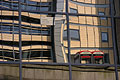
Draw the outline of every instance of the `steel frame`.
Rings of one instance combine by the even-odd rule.
[[[110,7],[111,5],[110,9],[111,17],[112,29],[112,33],[113,45],[113,49],[114,55],[113,53],[114,57],[114,61],[115,67],[114,65],[115,69],[115,74],[116,80],[119,80],[118,73],[118,71],[117,66],[118,68],[117,63],[117,47],[116,42],[117,44],[116,40],[117,42],[115,32],[115,27],[114,23],[115,25],[114,18],[114,3],[113,5],[114,1],[112,0],[110,0]]]

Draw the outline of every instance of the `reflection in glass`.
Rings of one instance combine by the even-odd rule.
[[[5,0],[1,1],[1,5],[0,3],[1,7],[1,9],[18,9],[18,0],[12,0],[8,1],[8,0],[3,1]]]
[[[54,2],[48,2],[34,1],[26,0],[22,0],[22,8],[23,10],[27,10],[40,11],[52,11],[52,3]]]
[[[79,35],[79,30],[73,29],[71,29],[70,32],[70,39],[75,40],[80,40]],[[67,30],[64,30],[63,35],[63,39],[66,40],[67,40]]]
[[[1,5],[0,9],[0,17],[1,21],[0,26],[0,37],[1,41],[0,52],[0,60],[3,61],[19,61],[19,39],[20,35],[18,34],[22,34],[22,61],[25,62],[60,62],[64,63],[67,62],[67,55],[62,53],[63,52],[61,43],[58,40],[61,40],[61,36],[60,35],[57,31],[58,31],[57,28],[58,26],[61,31],[61,25],[62,27],[64,23],[65,25],[65,20],[63,15],[59,15],[47,14],[40,14],[39,10],[40,11],[56,11],[56,7],[54,6],[57,6],[64,2],[64,0],[57,4],[53,4],[57,2],[55,1],[43,1],[41,0],[37,1],[25,0],[21,0],[21,7],[23,11],[24,12],[20,12],[21,14],[21,33],[19,33],[19,26],[18,4],[18,0],[14,0],[6,1],[2,0],[0,4]],[[64,6],[63,8],[58,8],[59,11],[63,11],[64,10]],[[60,39],[59,37],[57,41],[56,39],[55,41],[54,38],[58,37],[57,35],[59,35]],[[55,46],[57,46],[56,48],[56,50],[55,50]],[[59,47],[59,50],[57,50],[58,49],[57,47]],[[58,23],[59,21],[60,23],[60,24]],[[56,27],[56,28],[53,27],[57,26]],[[32,12],[29,12],[30,11]]]
[[[0,61],[18,61],[19,59],[19,29],[18,24],[19,26],[18,21],[18,12],[16,11],[0,10],[1,17],[0,18]],[[5,3],[7,3],[6,1]]]
[[[66,63],[67,61],[67,55],[66,53],[62,53],[64,52],[63,47],[60,42],[61,42],[61,35],[59,34],[63,33],[61,31],[61,26],[64,26],[65,22],[64,15],[60,15],[46,14],[41,14],[38,12],[39,13],[26,12],[22,12],[22,24],[21,28],[22,32],[21,31],[22,35],[22,52],[23,60],[21,61],[26,62],[50,62],[54,63],[52,62],[61,63]]]
[[[100,17],[77,16],[69,16],[70,21],[69,19],[70,24],[69,22],[70,32],[70,41],[71,39],[70,43],[71,47],[70,45],[71,53],[71,59],[72,63],[81,64],[79,63],[84,64],[114,64],[113,50],[112,48],[113,46],[112,41],[113,43],[112,38],[112,32],[110,18],[105,19],[107,20],[101,21]],[[68,49],[67,42],[67,26],[65,26],[67,25],[63,26],[63,43],[64,49],[66,54],[68,54],[68,52],[67,47]],[[91,54],[85,53],[86,51],[90,51]],[[98,50],[99,52],[103,52],[103,54],[99,53],[98,54]],[[81,52],[84,52],[82,55]],[[105,54],[107,53],[108,55]],[[97,52],[94,52],[95,51]],[[80,54],[77,54],[78,53]]]
[[[29,62],[53,62],[52,50],[51,46],[52,48],[51,41],[51,37],[49,36],[52,36],[51,31],[52,27],[53,26],[46,23],[44,22],[47,20],[48,22],[51,22],[46,19],[49,19],[52,20],[52,17],[48,17],[48,15],[41,14],[31,13],[26,12],[22,12],[22,28],[21,26],[22,30],[22,50],[23,60],[21,61],[26,62],[26,61]],[[44,19],[44,20],[42,19],[43,17]],[[50,23],[50,24],[54,24],[52,23]],[[38,17],[35,16],[40,16]]]
[[[115,68],[109,67],[114,65],[104,66],[110,64],[114,64],[114,58],[112,34],[111,21],[110,7],[109,0],[101,0],[99,1],[95,0],[89,1],[91,0],[69,0],[68,5],[65,9],[65,7],[68,0],[11,0],[1,0],[0,3],[0,61],[8,61],[9,65],[1,64],[0,68],[1,70],[0,75],[0,79],[7,80],[17,80],[22,77],[24,80],[28,79],[29,80],[40,79],[45,80],[49,79],[54,80],[52,79],[68,80],[68,77],[71,77],[71,64],[72,66],[72,74],[73,80],[81,79],[84,80],[90,79],[93,80],[115,80],[114,74]],[[70,29],[70,56],[68,50],[67,31],[67,27],[71,28]],[[18,65],[10,65],[16,62],[20,64],[19,69],[21,73],[19,78]],[[62,13],[60,12],[70,11],[68,12],[73,14]],[[22,63],[19,59],[20,55],[22,55]],[[21,50],[22,47],[22,54],[19,53],[19,49]],[[72,65],[87,65],[85,66],[74,66]],[[20,49],[19,45],[20,41],[22,44]],[[68,56],[72,62],[72,63],[67,62],[69,61]],[[25,62],[30,62],[31,65],[29,65]],[[22,11],[20,14],[18,14],[18,11]],[[43,64],[44,65],[39,65],[35,63]],[[54,66],[48,66],[48,64],[51,65],[53,64]],[[90,64],[94,66],[92,66],[86,66]],[[77,14],[84,14],[79,16]],[[18,8],[18,2],[20,6]],[[9,62],[13,60],[15,62]],[[20,70],[22,65],[22,71]],[[22,10],[18,9],[21,7]],[[55,13],[59,11],[60,13]],[[85,16],[85,14],[90,14]],[[92,15],[97,15],[96,17]],[[66,20],[66,18],[69,19],[70,20]],[[60,65],[56,67],[55,65]],[[105,64],[103,65],[99,65],[100,64]],[[118,21],[117,23],[119,23],[119,19]],[[60,14],[62,15],[55,15]],[[100,66],[95,66],[96,65]]]

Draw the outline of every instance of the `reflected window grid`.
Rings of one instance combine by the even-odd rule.
[[[19,62],[18,57],[19,59],[18,51],[17,51],[14,50],[16,46],[16,44],[18,45],[18,43],[11,43],[13,42],[9,43],[11,42],[6,43],[8,42],[3,42],[2,40],[2,48],[1,47],[3,57],[3,61],[5,61],[7,59],[11,60],[16,61],[18,60]],[[3,39],[3,34],[11,34],[12,36],[12,41],[14,42],[14,35],[17,34],[18,34],[18,24],[17,26],[13,26],[15,25],[14,22],[14,18],[12,21],[12,26],[4,26],[1,22],[0,32],[1,30],[1,39]],[[31,42],[32,40],[32,36],[37,35],[47,35],[50,36],[50,30],[41,30],[43,29],[39,30],[36,30],[32,29],[31,24],[30,22],[30,27],[31,27],[30,31],[29,29],[24,29],[23,27],[22,31],[22,35],[31,35]],[[24,5],[20,5],[23,6],[23,9],[30,10],[29,8],[32,6],[32,10],[36,10],[40,11],[38,10],[45,11],[49,11],[51,10],[47,8],[49,7],[42,7],[38,8],[33,6],[35,5],[39,5],[37,6],[45,5],[47,5],[43,3],[43,4],[36,3],[32,2],[26,2],[27,6],[26,8]],[[11,4],[7,2],[5,4],[4,2],[0,4],[5,5],[4,8],[5,9],[9,8],[14,9],[18,9],[18,3],[17,5],[15,1],[15,3],[11,3]],[[7,51],[6,53],[3,49],[4,49],[3,46],[4,45],[8,45],[12,46],[13,52],[11,55],[8,55],[8,52],[10,53],[11,51]],[[36,56],[34,55],[36,54],[32,55],[32,51],[30,49],[30,55],[27,54],[29,53],[23,50],[26,54],[22,54],[24,55],[23,57],[24,59],[29,58],[30,61],[31,57],[29,56]],[[102,40],[103,39],[107,40],[108,38],[107,39],[103,37],[106,37],[106,34],[103,34],[102,36]],[[108,58],[110,57],[108,55],[107,52],[105,57]],[[104,61],[107,63],[109,63],[109,61],[107,60]],[[29,5],[29,4],[34,4],[30,6]],[[7,58],[10,57],[14,59]],[[43,55],[43,50],[42,53],[41,55]],[[1,9],[1,13],[2,15],[2,11]],[[102,15],[104,14],[100,14],[98,15]],[[41,36],[41,40],[43,37]],[[14,16],[14,14],[11,15]],[[101,19],[103,19],[102,16]],[[31,43],[30,43],[31,45],[33,44]],[[2,23],[2,18],[1,21]],[[74,12],[73,10],[72,12]],[[105,17],[104,19],[106,19]],[[71,64],[70,62],[69,64]],[[75,12],[76,14],[76,11]],[[43,46],[42,47],[43,49]],[[15,53],[16,52],[16,55]]]

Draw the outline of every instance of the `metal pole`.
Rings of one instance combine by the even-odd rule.
[[[69,4],[68,6],[69,2],[70,1],[66,0],[66,14],[67,26],[67,35],[68,47],[68,57],[69,69],[69,80],[72,80],[72,70],[71,61],[70,48],[70,35],[69,22],[69,15],[68,11],[69,7],[68,9]]]
[[[113,45],[113,49],[114,53],[113,51],[114,57],[114,61],[115,67],[114,65],[115,69],[115,74],[116,80],[119,80],[118,74],[117,63],[117,53],[116,40],[115,30],[115,26],[114,23],[115,25],[114,18],[114,7],[113,2],[114,4],[113,0],[110,0],[111,12],[111,17],[112,29],[112,33]]]
[[[21,34],[21,0],[18,0],[18,5],[19,17],[19,80],[22,80],[22,48],[20,47],[22,47]]]

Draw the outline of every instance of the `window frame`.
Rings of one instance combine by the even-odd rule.
[[[78,10],[73,8],[69,8],[69,12],[72,13],[78,13]],[[71,12],[71,9],[77,11],[75,12]]]
[[[70,33],[71,35],[71,30],[77,31],[78,35],[78,38],[73,38],[72,36],[72,39],[70,35],[70,38],[71,40],[80,41],[80,30],[76,29],[70,29]],[[64,36],[64,32],[66,31],[66,35],[67,34],[67,30],[63,30],[63,40],[67,40],[67,36]]]
[[[111,64],[110,63],[110,59],[109,54],[110,53],[104,53],[104,64]],[[106,63],[105,60],[105,55],[107,54],[108,56],[108,62]]]
[[[103,32],[101,32],[101,40],[103,42],[109,42],[109,41],[108,38],[109,40],[108,36],[108,32]],[[107,37],[107,41],[106,39],[105,41],[102,35],[105,34],[106,33]]]
[[[98,15],[103,16],[105,15],[105,12],[98,12]],[[107,18],[105,17],[100,17],[101,20],[107,20]]]

